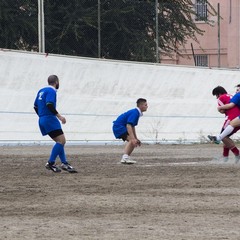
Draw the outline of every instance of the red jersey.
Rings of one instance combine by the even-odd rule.
[[[240,116],[240,109],[236,106],[233,107],[233,108],[226,110],[225,115],[226,115],[226,119],[224,124],[224,128],[228,125],[230,121],[239,116]],[[218,106],[220,106],[230,103],[230,101],[232,97],[232,95],[228,94],[225,94],[221,95],[218,99]]]

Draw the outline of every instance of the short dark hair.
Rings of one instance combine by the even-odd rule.
[[[227,92],[222,86],[219,86],[215,87],[212,91],[212,95],[215,96],[222,94],[227,94]]]
[[[59,81],[58,77],[55,75],[50,75],[48,78],[48,84],[51,85],[55,84],[58,80]]]
[[[240,84],[239,84],[234,87],[240,87]]]
[[[137,107],[138,106],[143,103],[146,103],[147,101],[147,100],[143,98],[139,98],[136,103],[137,103]]]

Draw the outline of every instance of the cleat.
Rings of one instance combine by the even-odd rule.
[[[220,144],[221,141],[216,139],[218,138],[215,136],[208,135],[208,137],[210,141],[215,143],[216,144]]]
[[[61,169],[65,171],[68,171],[70,173],[77,173],[77,170],[72,167],[69,163],[66,164],[62,163],[61,165]]]
[[[214,160],[220,162],[227,163],[229,159],[229,157],[219,156],[221,157],[214,157],[213,161]]]
[[[122,158],[121,161],[122,164],[134,164],[137,162],[129,158]]]
[[[52,163],[47,162],[45,166],[46,169],[51,170],[56,173],[59,172],[61,172],[61,168],[60,170],[55,164],[50,164]]]
[[[235,164],[239,164],[238,163],[240,160],[240,155],[236,155],[238,156],[235,156]]]
[[[223,162],[228,162],[229,158],[225,156],[224,158],[223,156]]]

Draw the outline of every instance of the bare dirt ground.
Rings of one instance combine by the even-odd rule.
[[[70,174],[66,172],[56,173],[46,170],[44,166],[52,146],[2,146],[0,154],[0,239],[18,240],[23,239],[29,240],[56,239],[70,240],[75,239],[115,239],[129,239],[133,240],[146,239],[177,240],[240,239],[240,164],[224,163],[213,158],[221,155],[221,146],[206,144],[202,145],[144,145],[133,152],[133,157],[138,163],[134,165],[125,165],[118,163],[124,146],[66,146],[66,150],[69,160],[78,170],[78,174]]]

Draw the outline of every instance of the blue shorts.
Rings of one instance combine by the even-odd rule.
[[[112,129],[114,134],[115,138],[117,138],[121,139],[123,137],[121,136],[127,133],[127,129],[126,126],[121,126],[123,125],[119,126],[121,125],[116,125],[114,124]]]
[[[52,116],[50,115],[48,116],[43,116],[39,118],[39,127],[42,134],[44,136],[51,132],[55,130],[57,130],[61,129],[61,125],[59,121],[56,116],[52,115]]]

